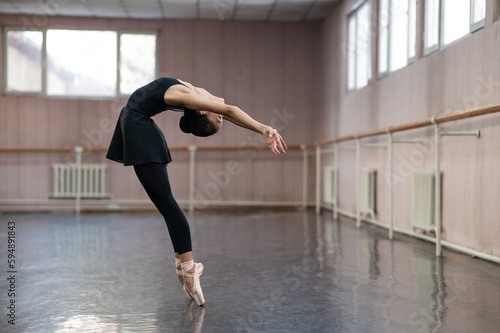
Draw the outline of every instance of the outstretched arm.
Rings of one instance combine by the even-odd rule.
[[[263,135],[266,142],[269,147],[274,154],[279,154],[281,150],[283,153],[287,148],[286,144],[280,134],[276,130],[271,127],[257,122],[247,114],[243,111],[237,107],[233,106],[236,110],[229,116],[224,116],[224,118],[233,123],[241,127],[249,129],[259,133]],[[252,122],[256,122],[259,130],[255,130],[253,126],[249,126]]]
[[[165,102],[169,105],[173,105],[187,108],[195,110],[202,110],[221,114],[227,120],[241,127],[254,131],[263,135],[268,145],[274,154],[278,154],[285,151],[287,147],[283,139],[276,130],[257,121],[251,117],[245,112],[238,107],[226,104],[222,98],[215,97],[203,89],[194,87],[188,87],[180,85],[170,87],[165,94]]]
[[[248,118],[246,122],[241,116],[239,117],[230,116],[229,113],[224,113],[208,110],[204,111],[209,111],[221,114],[223,114],[225,119],[241,127],[251,130],[255,131],[262,134],[262,132],[265,126],[259,123],[255,124],[258,128],[250,125],[253,119],[249,119]],[[188,82],[178,80],[182,83],[188,87],[194,92],[201,97],[206,100],[226,105],[224,99],[213,95],[203,88],[197,87]],[[240,109],[236,113],[242,113],[242,117],[249,116]]]

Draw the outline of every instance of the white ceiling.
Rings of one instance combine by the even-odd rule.
[[[319,21],[326,18],[334,4],[341,0],[0,0],[0,13],[32,15],[33,14],[55,16],[61,15],[69,16],[153,19],[208,19],[224,21],[235,20],[271,21],[287,21],[291,22],[310,21]]]

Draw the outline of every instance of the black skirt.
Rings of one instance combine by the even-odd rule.
[[[163,133],[153,120],[149,117],[131,109],[124,107],[121,111],[115,130],[110,143],[106,158],[122,163],[126,166],[153,163],[167,164],[172,161],[170,153]]]

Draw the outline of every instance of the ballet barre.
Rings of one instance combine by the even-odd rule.
[[[11,153],[74,153],[76,148],[77,147],[57,148],[38,148],[35,147],[31,148],[0,148],[0,153],[8,154]],[[270,148],[266,146],[196,146],[196,151],[264,151]],[[92,148],[82,147],[82,152],[91,153],[106,153],[108,149],[106,148]],[[177,146],[175,147],[169,147],[169,151],[189,151],[191,146]],[[300,145],[290,145],[287,150],[302,150],[304,146]]]
[[[324,147],[333,145],[334,160],[333,164],[334,176],[334,192],[331,204],[334,219],[340,213],[345,216],[356,219],[357,228],[361,226],[361,214],[359,210],[360,202],[360,188],[359,184],[361,148],[383,148],[382,144],[361,144],[361,139],[387,136],[387,143],[389,174],[389,222],[385,223],[371,219],[363,219],[363,221],[387,228],[389,233],[388,237],[392,240],[395,231],[436,243],[436,257],[442,254],[441,245],[491,261],[500,262],[500,258],[441,240],[441,195],[440,144],[440,137],[447,136],[464,136],[480,138],[480,130],[460,131],[441,131],[439,125],[460,120],[493,114],[500,112],[500,105],[488,105],[475,109],[458,111],[445,114],[438,114],[426,120],[394,126],[390,126],[385,129],[381,129],[353,134],[333,139],[318,141],[308,147],[316,146],[317,162],[316,193],[316,211],[319,215],[321,211],[320,189],[321,185],[320,162],[320,156],[323,152]],[[393,144],[424,144],[423,140],[393,140],[393,134],[417,129],[434,126],[434,162],[435,192],[434,203],[435,209],[434,224],[435,238],[426,235],[394,227],[394,201]],[[357,210],[355,214],[343,211],[339,208],[338,187],[338,166],[339,144],[355,140],[356,146],[356,192]]]
[[[316,197],[315,204],[317,214],[321,213],[321,154],[333,154],[333,170],[337,171],[339,167],[339,151],[356,151],[356,185],[357,207],[359,207],[360,199],[360,190],[359,186],[361,151],[367,148],[378,148],[387,149],[388,155],[389,181],[389,219],[387,223],[377,221],[373,218],[362,220],[388,229],[389,239],[393,239],[394,231],[436,243],[436,255],[441,256],[441,245],[478,257],[493,261],[500,262],[500,258],[441,240],[441,186],[440,180],[435,182],[435,237],[400,228],[394,226],[394,200],[393,145],[398,144],[424,144],[423,140],[397,140],[393,139],[393,134],[429,127],[434,127],[434,164],[435,179],[439,180],[441,175],[439,160],[440,156],[440,138],[444,136],[459,136],[481,138],[480,130],[462,131],[440,131],[440,125],[451,122],[494,114],[500,112],[500,105],[488,105],[477,109],[465,110],[444,114],[437,114],[429,119],[360,133],[342,136],[334,139],[323,140],[308,144],[287,146],[289,151],[301,151],[303,160],[302,199],[300,208],[308,208],[308,191],[309,155],[316,154]],[[191,211],[195,205],[194,194],[194,169],[196,152],[205,151],[219,151],[223,152],[234,151],[268,151],[268,146],[181,146],[168,148],[172,151],[180,151],[189,152],[190,159],[189,174],[189,207]],[[80,161],[83,153],[106,153],[108,148],[76,147],[54,148],[34,148],[0,148],[0,154],[35,153],[69,153],[80,155]],[[334,190],[331,205],[334,218],[338,218],[339,214],[356,219],[356,226],[361,227],[361,214],[358,208],[355,214],[342,210],[339,206],[338,186],[339,182],[338,172],[334,172],[333,176]],[[387,136],[387,144],[374,143],[362,143],[363,139]],[[285,203],[272,202],[266,204],[278,206]],[[350,145],[346,147],[341,144],[354,142],[356,146]],[[79,211],[79,203],[74,210]]]
[[[106,154],[107,148],[75,146],[77,147],[51,148],[0,148],[0,154],[69,154],[74,163],[70,163],[76,168],[76,176],[74,196],[72,200],[64,199],[64,204],[69,204],[74,203],[74,212],[78,214],[81,212],[82,195],[81,186],[81,179],[82,161],[85,156],[91,153]],[[169,151],[185,152],[189,153],[189,195],[188,202],[189,212],[193,211],[197,203],[195,199],[195,166],[197,152],[232,152],[251,151],[264,153],[269,151],[269,147],[260,145],[220,146],[199,146],[192,145],[188,146],[177,146],[169,147]],[[308,183],[307,185],[308,173],[308,151],[305,145],[288,145],[288,151],[302,151],[301,155],[303,159],[302,165],[304,168],[302,175],[302,200],[290,202],[265,202],[257,203],[240,201],[236,202],[225,203],[225,205],[252,206],[281,206],[285,207],[292,206],[296,206],[301,209],[305,209],[308,205],[307,199]],[[43,200],[4,199],[6,200],[0,200],[0,204],[47,204],[56,203],[55,199]],[[108,200],[108,207],[117,207],[118,201]],[[207,202],[211,205],[219,206],[224,204],[214,202]],[[106,203],[106,200],[100,200],[99,204]],[[129,200],[122,201],[127,204],[131,204]],[[90,199],[85,202],[89,203]],[[208,204],[203,202],[203,205]]]

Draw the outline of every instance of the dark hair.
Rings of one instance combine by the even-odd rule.
[[[217,131],[217,129],[208,118],[206,114],[199,114],[194,110],[188,109],[184,109],[184,115],[180,119],[179,126],[181,130],[185,133],[191,133],[196,136],[205,137],[215,134]]]

